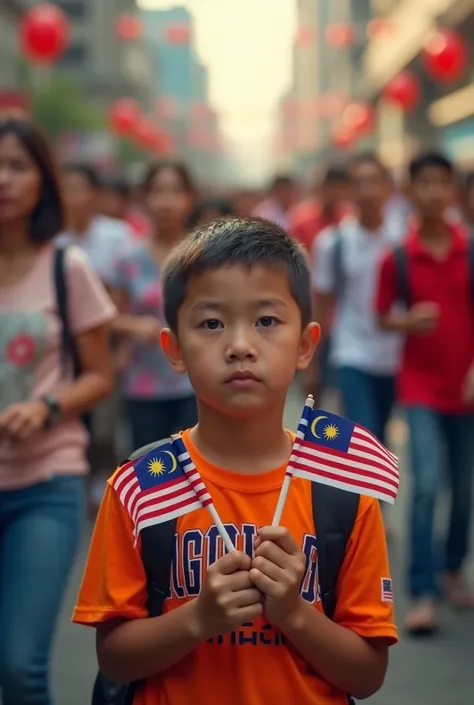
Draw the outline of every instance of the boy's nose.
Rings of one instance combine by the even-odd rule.
[[[253,338],[254,337],[243,331],[235,333],[229,341],[226,351],[226,360],[230,361],[250,359],[255,359],[257,355],[256,349]]]

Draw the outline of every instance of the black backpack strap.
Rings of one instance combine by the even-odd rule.
[[[169,593],[171,572],[176,526],[176,519],[164,523],[150,526],[141,531],[141,548],[142,558],[147,578],[147,607],[150,617],[159,616],[162,612],[164,602]],[[142,686],[141,681],[127,684],[117,684],[112,682],[99,671],[94,683],[91,705],[132,705],[137,691]],[[168,440],[166,439],[148,445],[136,450],[129,456],[128,460],[136,460]]]
[[[474,307],[474,231],[469,231],[468,250],[468,262],[470,282],[470,294],[472,306]]]
[[[335,237],[333,249],[333,265],[334,287],[333,293],[336,298],[340,298],[343,289],[345,276],[344,278],[343,246],[343,240],[341,227],[337,225],[334,230]]]
[[[68,365],[72,361],[74,378],[78,377],[80,373],[80,362],[74,335],[70,327],[68,311],[68,290],[66,272],[66,258],[67,248],[62,246],[56,246],[54,254],[54,263],[53,270],[55,294],[57,309],[61,325],[61,362],[63,375],[67,375]]]
[[[148,589],[148,597],[147,606],[150,617],[161,615],[163,604],[169,593],[171,569],[176,528],[176,519],[165,522],[147,527],[141,531],[141,553],[147,579]],[[136,450],[129,456],[128,461],[137,459],[171,440],[167,438],[142,447]]]
[[[406,250],[403,244],[396,247],[393,252],[396,273],[397,289],[397,299],[408,309],[410,305],[410,300],[408,280],[408,271]]]
[[[313,515],[316,535],[318,554],[318,576],[320,593],[323,609],[326,616],[332,619],[334,615],[336,604],[336,590],[339,573],[344,560],[347,543],[352,532],[359,508],[359,495],[329,486],[317,483],[312,483],[312,493]]]

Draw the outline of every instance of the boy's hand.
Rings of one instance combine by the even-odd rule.
[[[251,578],[254,584],[264,595],[263,603],[265,615],[273,625],[279,627],[294,613],[301,607],[300,587],[306,567],[306,556],[299,548],[287,529],[282,527],[268,527],[261,528],[255,543],[255,555],[250,573]]]
[[[251,559],[246,555],[237,551],[233,551],[220,559],[210,566],[201,592],[195,603],[194,613],[195,619],[195,630],[199,638],[204,641],[214,636],[230,632],[239,627],[246,622],[251,622],[263,613],[262,596],[250,578]]]

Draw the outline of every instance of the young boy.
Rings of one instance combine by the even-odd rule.
[[[382,266],[377,304],[382,326],[387,330],[405,332],[406,340],[398,384],[398,398],[405,407],[410,434],[411,469],[413,474],[410,546],[409,587],[413,603],[406,617],[406,627],[412,633],[432,633],[438,625],[437,602],[440,595],[439,562],[433,539],[436,497],[443,484],[445,447],[447,451],[452,497],[449,527],[444,558],[445,584],[448,600],[457,607],[474,607],[474,596],[464,580],[462,569],[467,554],[470,518],[472,510],[471,489],[474,458],[474,311],[473,286],[468,237],[464,227],[449,222],[445,214],[454,201],[455,179],[453,165],[441,154],[424,154],[410,164],[411,196],[418,215],[401,253],[405,262],[408,311],[402,314],[394,310],[393,303],[403,299],[397,265],[398,258],[392,253],[387,254]]]
[[[310,363],[320,330],[311,320],[310,275],[305,253],[280,227],[261,220],[229,219],[207,224],[184,241],[169,259],[164,276],[165,313],[169,327],[163,334],[163,345],[174,370],[188,374],[199,398],[199,424],[181,436],[238,550],[226,555],[207,509],[197,510],[178,519],[171,582],[171,597],[166,600],[162,617],[149,618],[146,607],[147,589],[139,542],[135,548],[130,520],[110,482],[98,518],[74,621],[96,627],[99,665],[112,680],[124,682],[146,678],[146,685],[136,696],[134,705],[208,703],[231,705],[348,704],[347,693],[364,699],[381,688],[387,667],[389,646],[397,641],[392,602],[381,591],[382,580],[390,574],[379,502],[362,496],[339,579],[334,622],[325,617],[316,591],[317,564],[310,482],[293,478],[280,527],[270,527],[294,437],[281,426],[285,401],[296,370],[302,370]]]

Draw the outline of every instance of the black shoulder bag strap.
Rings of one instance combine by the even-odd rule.
[[[336,225],[334,228],[335,239],[333,249],[333,265],[334,287],[333,295],[338,299],[339,299],[342,293],[345,278],[344,273],[343,250],[343,234],[340,225]]]
[[[142,558],[147,578],[147,589],[148,593],[147,606],[150,618],[159,616],[162,612],[164,602],[169,593],[172,561],[176,527],[176,519],[148,527],[141,531]],[[135,682],[127,684],[117,684],[110,681],[100,670],[95,680],[92,698],[92,705],[133,705],[134,697],[142,682]],[[157,447],[165,441],[159,441],[139,449],[130,455],[129,460],[135,460]]]
[[[313,520],[315,528],[318,553],[318,575],[320,595],[324,612],[327,617],[332,619],[335,612],[337,596],[336,592],[338,577],[344,560],[347,544],[353,529],[357,516],[359,505],[359,495],[318,483],[312,483]],[[348,695],[348,704],[354,703]]]
[[[393,254],[395,266],[397,285],[397,299],[406,306],[407,310],[410,306],[410,300],[408,278],[408,266],[405,246],[402,244],[393,249]]]
[[[66,259],[67,247],[57,246],[54,253],[54,266],[53,270],[56,301],[58,313],[61,325],[61,360],[63,375],[67,373],[69,363],[72,362],[74,378],[80,375],[80,363],[75,338],[70,327],[68,311],[68,290],[66,272]]]
[[[468,250],[468,260],[470,283],[470,292],[471,302],[474,309],[474,231],[469,231]]]

